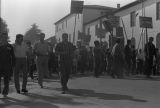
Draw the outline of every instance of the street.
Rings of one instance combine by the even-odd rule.
[[[2,98],[4,97],[0,95],[0,108],[159,108],[160,104],[159,99],[160,101],[160,77],[155,77],[152,79],[146,79],[143,77],[137,77],[139,76],[129,78],[121,79],[113,79],[108,76],[101,76],[100,78],[96,78],[92,76],[82,76],[76,77],[72,76],[71,80],[69,82],[69,92],[66,94],[61,94],[61,87],[58,78],[50,79],[45,79],[44,88],[42,89],[38,86],[37,81],[31,81],[29,78],[28,87],[29,93],[27,94],[17,94],[14,87],[14,84],[11,84],[10,88],[10,92],[7,98]]]

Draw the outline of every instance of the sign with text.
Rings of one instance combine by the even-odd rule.
[[[120,25],[119,20],[120,19],[119,16],[116,16],[110,15],[108,16],[107,17],[107,18],[110,23],[113,27],[118,27]]]
[[[97,28],[95,31],[96,33],[94,34],[96,34],[98,38],[105,38],[105,36],[107,32],[106,30],[101,28]]]
[[[116,27],[116,37],[123,37],[124,36],[123,32],[123,28],[121,27]]]
[[[70,13],[73,14],[78,14],[82,13],[83,9],[83,5],[84,1],[76,1],[72,0],[71,3],[71,8]]]
[[[139,19],[140,23],[140,27],[143,28],[153,28],[152,17],[144,17],[140,16]]]
[[[103,20],[103,24],[106,30],[107,31],[112,32],[113,31],[113,27],[109,20],[105,20],[104,22]]]

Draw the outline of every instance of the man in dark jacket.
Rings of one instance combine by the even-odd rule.
[[[131,74],[131,69],[132,55],[131,44],[131,40],[127,40],[127,45],[126,45],[124,50],[125,58],[126,67],[125,65],[126,68],[126,72],[127,70],[126,74],[129,75]]]
[[[62,88],[62,94],[65,94],[66,90],[68,90],[67,84],[68,82],[72,67],[73,54],[74,48],[72,43],[68,42],[68,35],[69,34],[65,33],[63,34],[62,35],[62,42],[58,43],[55,50],[56,52],[59,56],[60,72],[60,77]]]
[[[9,90],[9,80],[10,80],[13,73],[13,68],[15,64],[15,57],[12,45],[8,43],[8,34],[6,33],[2,33],[0,37],[0,92],[1,90],[1,79],[3,76],[4,80],[4,87],[2,93],[4,96],[5,98],[8,94]]]
[[[149,78],[150,78],[151,72],[152,74],[153,64],[153,57],[155,56],[156,58],[156,52],[155,45],[152,43],[154,39],[155,38],[151,37],[150,36],[149,41],[145,46],[145,61],[146,67],[145,65],[146,69],[146,72],[145,70],[146,74],[146,77]]]
[[[111,76],[114,78],[123,78],[123,64],[124,60],[123,57],[124,59],[123,54],[123,47],[121,45],[121,39],[117,39],[115,44],[112,49],[111,56],[112,54],[112,63],[111,72],[112,72]]]
[[[102,49],[101,49],[99,41],[95,41],[94,44],[95,44],[94,51],[94,60],[95,66],[94,75],[96,78],[99,77],[100,74],[102,70],[101,67],[102,69]]]

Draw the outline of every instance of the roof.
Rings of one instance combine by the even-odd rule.
[[[52,39],[56,37],[54,36],[52,36],[46,39],[45,40],[47,41]]]
[[[116,13],[122,11],[126,9],[134,6],[138,4],[139,4],[143,3],[139,1],[141,0],[137,0],[135,1],[130,3],[118,9],[113,13]],[[145,1],[147,0],[142,0]]]
[[[73,14],[68,13],[70,14],[68,14],[56,22],[55,21],[55,25],[60,22],[67,18],[68,17],[72,15]]]
[[[98,20],[106,17],[106,15],[102,16],[101,16],[94,19],[88,22],[84,23],[84,25],[85,25],[89,24]]]
[[[100,10],[109,9],[116,9],[112,7],[103,6],[97,5],[84,5],[83,9],[84,8],[95,9],[102,9]]]
[[[84,7],[82,8],[89,9],[97,9],[102,10],[109,9],[113,10],[111,9],[115,9],[117,8],[103,6],[97,5],[84,5]],[[69,14],[68,14],[56,22],[55,21],[55,25],[60,22],[67,18],[68,17],[72,15],[70,12]]]

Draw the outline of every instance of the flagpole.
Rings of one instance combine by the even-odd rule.
[[[1,0],[0,1],[0,36],[1,34],[1,20],[2,22],[1,15]],[[1,92],[1,85],[2,87],[1,82],[1,76],[0,79],[0,94]]]
[[[2,21],[1,14],[2,9],[1,0],[0,1],[0,35],[2,30],[1,29],[1,25]]]
[[[73,43],[75,46],[75,42],[76,32],[76,22],[77,18],[76,20],[77,14],[75,14],[75,21],[74,25],[73,38]]]

